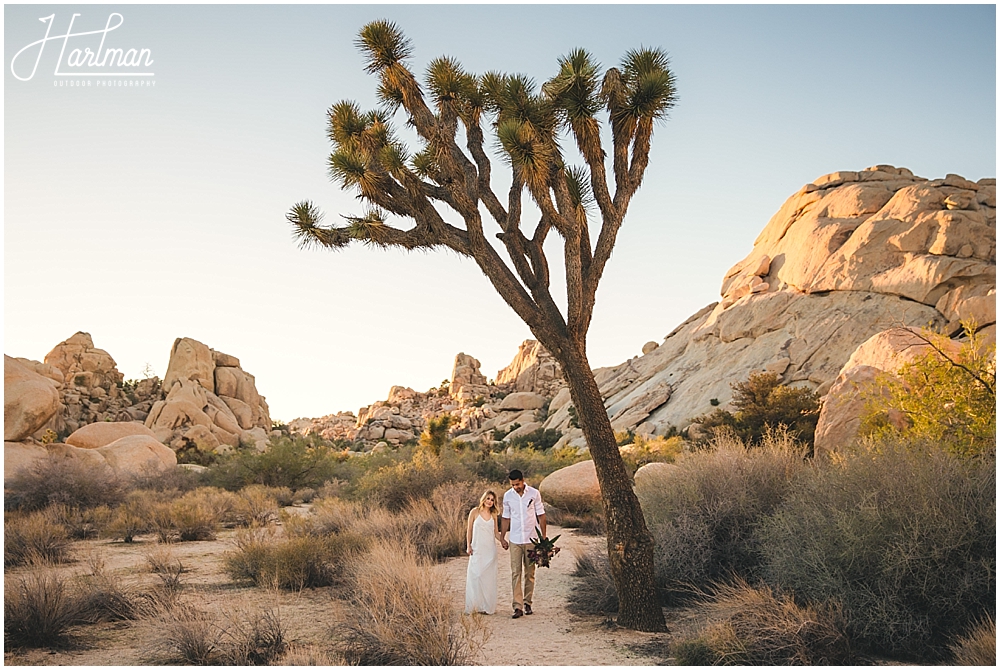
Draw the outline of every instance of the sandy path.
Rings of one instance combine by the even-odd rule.
[[[509,553],[499,548],[498,573],[497,579],[499,592],[497,613],[486,618],[491,636],[474,662],[481,665],[563,665],[582,666],[605,665],[654,665],[661,660],[631,649],[634,645],[650,644],[663,636],[626,630],[605,623],[605,618],[598,616],[576,616],[566,610],[567,598],[574,580],[571,574],[574,568],[575,554],[604,544],[604,538],[579,535],[573,530],[549,526],[549,536],[561,534],[559,545],[563,548],[549,568],[537,568],[532,616],[512,619]],[[463,606],[468,557],[460,557],[448,561],[439,567],[447,573],[454,600]]]

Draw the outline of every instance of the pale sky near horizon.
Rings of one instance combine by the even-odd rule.
[[[186,335],[239,358],[270,405],[272,417],[284,420],[350,410],[383,398],[394,383],[425,390],[447,377],[459,350],[478,358],[488,378],[509,362],[529,332],[471,261],[446,252],[405,254],[352,247],[340,252],[297,249],[284,215],[295,201],[313,199],[332,222],[363,207],[326,177],[325,110],[344,97],[373,108],[376,81],[365,73],[353,40],[365,22],[385,17],[398,23],[414,43],[413,71],[421,75],[429,59],[448,53],[476,74],[492,69],[525,73],[542,83],[556,72],[556,58],[581,45],[609,68],[631,47],[660,46],[670,54],[680,98],[668,121],[656,127],[647,179],[634,200],[600,288],[588,344],[593,366],[618,365],[716,299],[724,272],[750,252],[755,237],[788,196],[820,175],[888,162],[932,179],[954,172],[972,180],[996,176],[996,8],[992,5],[677,6],[529,5],[152,6],[148,5],[4,5],[4,354],[41,360],[54,345],[82,329],[114,357],[126,378],[138,378],[147,362],[162,377],[174,338]],[[74,32],[103,29],[114,11],[124,22],[106,37],[105,47],[150,49],[152,77],[118,78],[156,85],[101,87],[110,77],[55,76],[62,41],[46,43],[33,78],[22,82],[11,73],[15,53],[46,35],[41,18],[54,14],[50,36],[63,35],[75,12]],[[15,62],[17,75],[26,79],[38,54],[36,46]],[[61,66],[75,45],[97,49],[101,36],[71,39]],[[91,86],[57,85],[88,80]]]

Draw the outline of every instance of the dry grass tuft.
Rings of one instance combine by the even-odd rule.
[[[619,603],[606,550],[594,550],[577,556],[573,576],[577,578],[573,585],[568,598],[567,609],[575,614],[613,614],[618,611]]]
[[[776,594],[768,587],[751,587],[740,579],[732,584],[715,585],[715,598],[707,604],[711,618],[720,620],[704,629],[696,638],[679,641],[673,649],[678,665],[829,665],[850,664],[853,653],[844,632],[845,623],[839,605],[800,606],[787,595]]]
[[[62,562],[67,559],[69,545],[68,534],[64,526],[53,519],[51,514],[46,511],[27,513],[6,513],[4,524],[4,566],[14,566],[36,561]]]
[[[987,615],[984,619],[977,624],[967,635],[958,639],[950,648],[954,656],[955,665],[968,666],[983,666],[992,667],[996,666],[996,632],[995,621],[992,617]]]
[[[284,655],[279,660],[277,664],[284,666],[324,666],[343,665],[343,659],[334,659],[329,654],[319,647],[315,645],[293,645],[289,645]]]
[[[356,615],[343,626],[346,641],[345,656],[348,663],[364,665],[468,665],[487,637],[488,631],[480,616],[462,617],[455,604],[440,595],[448,591],[444,577],[434,573],[426,559],[421,559],[413,545],[379,539],[369,553],[354,561],[350,599]]]
[[[82,621],[82,601],[70,589],[67,581],[51,568],[50,564],[39,562],[32,565],[32,569],[25,574],[5,580],[4,599],[4,634],[5,646],[22,647],[46,647],[60,644],[65,640],[68,629]]]
[[[150,650],[160,662],[181,663],[192,665],[267,665],[281,657],[287,647],[286,635],[278,613],[274,609],[256,610],[241,607],[225,613],[221,620],[189,605],[181,605],[166,610],[160,615],[156,629],[156,638],[151,642]]]

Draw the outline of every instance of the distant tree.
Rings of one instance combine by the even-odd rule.
[[[795,437],[808,445],[812,445],[819,414],[819,396],[809,389],[792,387],[780,384],[780,376],[774,373],[753,372],[746,381],[732,384],[733,394],[731,405],[735,412],[719,409],[697,418],[695,422],[706,428],[729,427],[747,444],[759,444],[768,430],[783,426],[789,429]]]
[[[429,419],[426,430],[420,435],[419,442],[419,446],[428,450],[436,456],[440,456],[442,448],[448,444],[448,439],[449,431],[452,421],[452,417],[446,414],[439,417]]]
[[[610,562],[620,600],[619,625],[641,630],[661,630],[665,627],[654,584],[652,541],[587,358],[586,341],[599,283],[631,200],[644,179],[655,121],[663,119],[676,100],[674,78],[663,50],[642,48],[627,52],[620,67],[603,72],[587,51],[578,48],[559,60],[559,72],[539,88],[527,76],[491,72],[478,76],[465,72],[457,60],[445,55],[430,62],[422,88],[406,63],[413,49],[396,24],[378,20],[363,27],[356,43],[366,58],[365,69],[379,78],[378,93],[384,109],[365,112],[350,100],[333,104],[328,113],[328,135],[333,145],[328,170],[344,189],[353,189],[369,207],[342,226],[322,225],[322,214],[310,200],[295,204],[287,216],[302,244],[338,249],[356,241],[379,248],[427,249],[446,248],[473,259],[501,296],[560,363],[596,467],[606,513]],[[561,238],[567,297],[565,315],[550,293],[550,268],[543,246],[551,233]],[[487,119],[512,181],[504,203],[493,190],[484,123]],[[413,153],[395,135],[391,118],[400,109],[422,143]],[[613,184],[609,184],[598,112],[607,111],[611,133],[611,165]],[[532,227],[521,220],[525,192],[541,213]],[[482,217],[492,217],[504,255],[489,241]],[[572,166],[564,153],[563,138],[575,145],[584,163]],[[406,229],[386,223],[390,213],[414,225]],[[601,221],[594,242],[590,218],[595,212]]]

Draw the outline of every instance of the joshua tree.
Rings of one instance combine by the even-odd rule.
[[[310,200],[295,204],[287,215],[302,246],[313,244],[337,250],[355,241],[382,248],[429,249],[444,247],[474,259],[495,289],[560,363],[596,467],[607,522],[610,563],[620,603],[618,624],[640,630],[663,630],[664,622],[654,586],[653,545],[587,358],[586,339],[594,308],[596,291],[629,204],[640,185],[647,165],[654,122],[663,118],[676,101],[674,78],[663,50],[643,48],[627,52],[620,67],[603,72],[587,51],[578,48],[559,60],[559,73],[539,88],[526,76],[489,72],[479,77],[466,72],[456,60],[445,55],[429,63],[423,89],[407,65],[413,47],[394,23],[379,21],[364,26],[356,43],[366,59],[366,71],[377,76],[382,110],[364,112],[352,101],[337,102],[328,112],[328,134],[333,146],[328,167],[333,178],[368,204],[367,211],[339,226],[322,225],[322,214]],[[543,246],[550,232],[562,239],[567,299],[564,314],[550,293],[550,270]],[[493,190],[483,122],[493,131],[512,182],[504,203]],[[414,154],[396,137],[391,120],[401,109],[422,143]],[[613,187],[609,183],[601,139],[600,110],[607,110],[611,130]],[[532,225],[522,221],[522,201],[526,193],[541,213]],[[581,165],[570,165],[560,139],[574,140]],[[484,212],[492,218],[498,243],[491,243],[484,228]],[[446,210],[463,220],[464,226],[452,225],[442,214]],[[592,238],[590,216],[601,219],[595,242]],[[390,214],[409,224],[408,229],[386,223]]]

